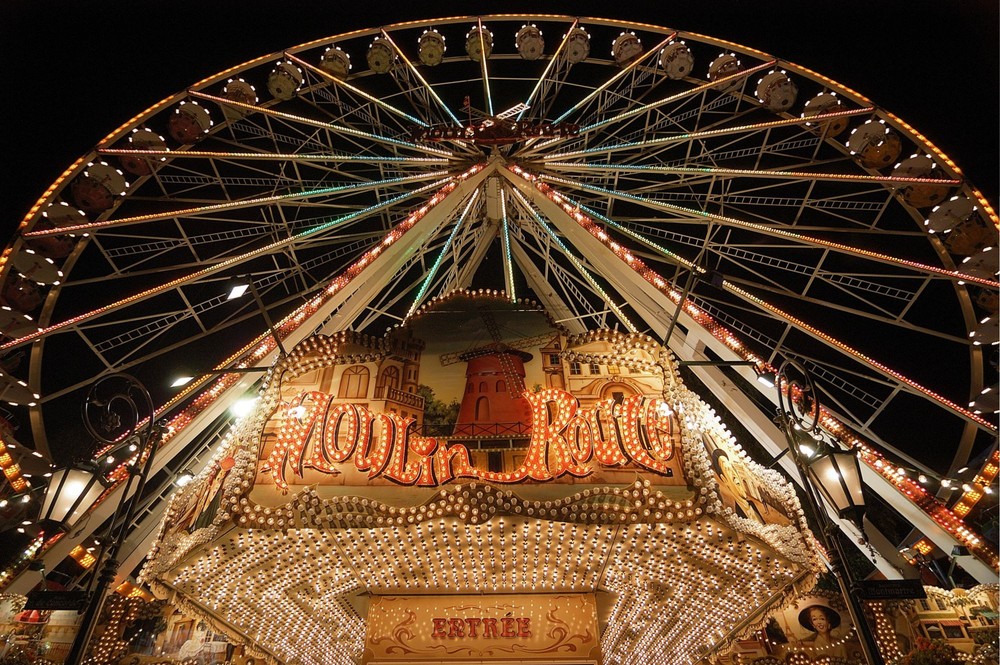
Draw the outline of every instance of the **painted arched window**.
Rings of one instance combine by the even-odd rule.
[[[387,366],[380,374],[377,385],[378,394],[384,396],[387,390],[393,390],[398,389],[400,381],[400,376],[399,369],[395,366]]]
[[[488,388],[487,383],[484,381],[479,383],[479,391],[480,393],[484,393],[488,392]]]
[[[501,379],[496,382],[496,392],[501,393],[506,392],[506,385],[505,381]]]
[[[490,417],[490,412],[489,399],[486,397],[479,397],[476,403],[475,414],[475,420],[478,422],[489,421]]]
[[[344,398],[367,398],[370,373],[367,367],[360,365],[356,365],[350,367],[345,370],[341,378],[339,397]]]

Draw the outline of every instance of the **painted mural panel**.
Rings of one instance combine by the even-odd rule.
[[[985,665],[997,662],[998,622],[998,585],[992,584],[966,589],[947,590],[934,587],[924,587],[927,597],[923,599],[867,603],[874,621],[876,640],[885,661],[902,665],[965,663]],[[840,663],[865,664],[857,634],[841,597],[834,592],[814,592],[771,616],[765,627],[746,639],[739,641],[728,656],[718,659],[720,665],[736,664],[775,665],[787,663],[798,665],[834,665]]]
[[[631,483],[637,472],[647,473],[655,485],[684,485],[679,452],[681,424],[663,397],[671,370],[663,351],[647,337],[602,330],[571,337],[536,309],[494,298],[486,303],[458,298],[379,338],[346,331],[330,337],[317,336],[294,352],[297,370],[280,373],[275,386],[277,407],[268,415],[260,435],[259,467],[254,487],[285,492],[296,486],[412,485],[431,488],[454,480],[475,479],[498,483],[537,482]]]

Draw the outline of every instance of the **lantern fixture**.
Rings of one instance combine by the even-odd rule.
[[[848,519],[862,529],[865,504],[862,489],[860,462],[855,451],[845,450],[824,441],[815,441],[814,445],[815,453],[810,457],[800,454],[811,482],[822,494],[828,505],[832,506],[840,519]]]
[[[95,463],[85,462],[57,470],[52,474],[43,502],[42,511],[39,519],[56,523],[64,530],[69,530],[105,490],[108,483]]]
[[[195,476],[194,472],[190,469],[186,469],[177,475],[173,482],[175,486],[181,488],[185,487],[191,483]]]

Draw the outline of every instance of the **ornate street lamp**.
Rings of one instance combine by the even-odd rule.
[[[127,465],[128,477],[111,522],[109,538],[103,540],[94,568],[100,572],[92,581],[85,612],[66,663],[77,665],[83,660],[110,586],[118,573],[117,555],[128,533],[129,526],[151,470],[153,461],[162,436],[162,427],[154,422],[155,411],[148,391],[138,380],[128,374],[114,374],[102,378],[93,384],[84,402],[83,419],[88,432],[101,444],[116,446],[112,454],[120,450],[131,456]],[[67,468],[53,474],[43,505],[42,519],[56,520],[67,531],[105,490],[107,483],[94,464],[80,468]]]
[[[854,624],[858,632],[868,665],[885,665],[859,599],[859,590],[845,563],[845,553],[838,534],[839,526],[830,519],[825,506],[830,504],[841,519],[849,519],[863,532],[864,500],[862,490],[860,463],[855,451],[845,450],[824,440],[819,424],[821,411],[818,392],[807,370],[795,360],[786,360],[778,369],[775,382],[778,391],[779,411],[778,418],[799,473],[806,498],[820,528],[821,541],[827,551],[831,570],[836,578]]]

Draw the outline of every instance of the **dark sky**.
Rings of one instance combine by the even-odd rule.
[[[471,2],[326,2],[319,0],[220,2],[109,0],[91,2],[4,0],[0,5],[0,42],[5,70],[0,130],[1,181],[0,234],[5,241],[28,208],[63,169],[118,125],[155,102],[208,75],[255,57],[317,38],[403,20],[501,11],[563,13],[637,20],[736,41],[811,68],[853,88],[909,122],[951,156],[995,204],[997,200],[998,3],[994,0],[937,1],[898,0],[815,2],[707,0],[696,2]]]

